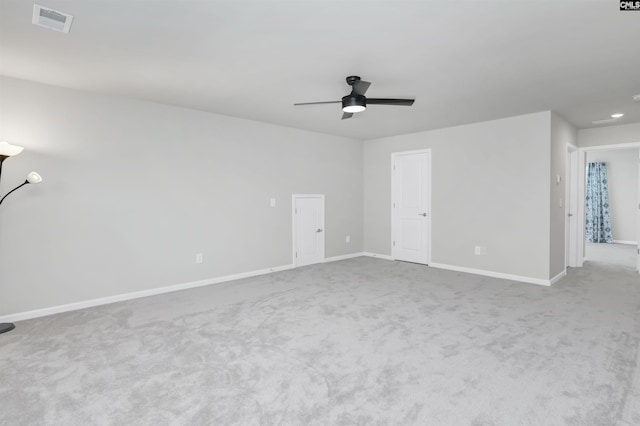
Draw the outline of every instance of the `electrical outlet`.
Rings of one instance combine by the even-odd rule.
[[[346,238],[346,243],[350,243],[350,239],[351,240],[349,235],[347,235]]]
[[[482,246],[475,246],[475,250],[474,251],[475,255],[486,255],[487,253],[487,248]]]
[[[196,264],[200,264],[203,263],[203,253],[197,253],[196,256]]]

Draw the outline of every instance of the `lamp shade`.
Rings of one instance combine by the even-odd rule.
[[[41,183],[43,179],[42,178],[38,173],[34,172],[30,172],[27,176],[26,180],[31,184],[36,184]]]
[[[9,144],[8,142],[4,141],[0,141],[0,156],[4,156],[7,157],[16,155],[22,152],[24,148],[19,146]]]

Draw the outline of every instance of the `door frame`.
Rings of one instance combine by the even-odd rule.
[[[585,193],[586,195],[586,169],[587,165],[586,154],[590,151],[601,151],[640,148],[640,142],[633,142],[631,143],[626,143],[606,145],[599,145],[579,148],[578,169],[578,208],[577,233],[577,243],[576,241],[578,266],[582,267],[585,260],[585,230],[584,230],[586,218]],[[640,222],[640,198],[637,201],[637,209],[636,214]],[[638,239],[637,244],[640,245],[640,229],[636,229]],[[639,162],[639,174],[640,172],[640,160]]]
[[[565,269],[568,267],[577,267],[582,265],[578,257],[577,239],[578,235],[578,188],[579,148],[571,144],[567,144],[567,151],[565,181],[566,186],[565,193],[565,214],[572,214],[575,220],[571,221],[566,218],[568,227],[565,231]]]
[[[316,198],[321,200],[323,213],[322,218],[323,218],[322,229],[323,229],[322,236],[324,242],[322,248],[322,263],[326,258],[326,223],[325,194],[293,194],[292,199],[292,263],[294,267],[298,266],[296,254],[297,250],[297,239],[296,200],[303,198]]]
[[[395,230],[394,226],[394,178],[394,161],[396,157],[403,155],[426,153],[427,155],[427,165],[428,171],[427,175],[428,179],[427,186],[427,199],[428,203],[427,214],[427,231],[428,235],[427,242],[427,265],[432,264],[432,179],[432,148],[424,149],[404,151],[394,152],[391,153],[390,164],[390,180],[391,184],[390,193],[390,220],[391,218],[390,248],[391,258],[395,261],[393,243]]]

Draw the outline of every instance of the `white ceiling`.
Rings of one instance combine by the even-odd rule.
[[[455,1],[262,0],[258,1],[231,0],[191,1],[41,0],[37,3],[75,16],[69,35],[31,25],[33,2],[23,0],[0,1],[0,74],[8,76],[72,88],[127,96],[314,131],[366,139],[413,132],[552,109],[580,128],[596,127],[590,123],[620,111],[626,115],[615,124],[640,122],[640,104],[631,101],[640,91],[640,12],[619,12],[617,0]],[[416,97],[414,107],[372,105],[352,120],[341,120],[340,104],[293,108],[295,102],[338,100],[350,91],[343,78],[354,73],[371,82],[368,97]]]

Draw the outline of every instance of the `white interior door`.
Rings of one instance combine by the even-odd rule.
[[[636,228],[637,236],[637,269],[640,274],[640,149],[639,151],[638,175],[638,188],[637,207],[637,224]]]
[[[325,258],[324,205],[324,195],[293,195],[293,202],[294,244],[294,265],[301,266],[323,262]]]
[[[392,154],[392,255],[394,259],[424,264],[428,264],[430,260],[430,184],[430,150],[415,151],[396,153]]]

